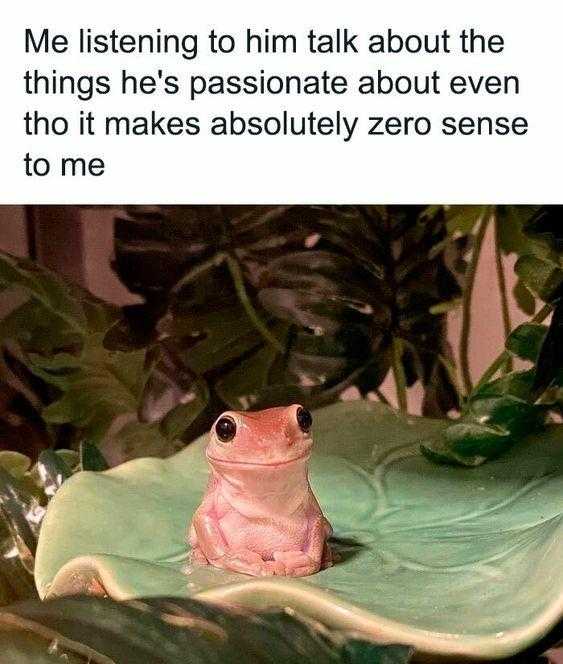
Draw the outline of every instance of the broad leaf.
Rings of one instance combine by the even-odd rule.
[[[49,405],[43,412],[44,420],[52,424],[60,424],[71,423],[92,440],[98,442],[102,439],[117,416],[135,413],[144,383],[144,351],[124,353],[106,351],[101,344],[101,336],[93,335],[85,341],[80,355],[66,356],[58,355],[51,359],[31,355],[30,369],[45,381],[58,387],[63,393],[60,399]]]
[[[0,254],[0,288],[19,294],[21,302],[0,323],[0,340],[9,341],[17,350],[17,361],[41,389],[41,395],[36,401],[45,403],[41,416],[56,437],[61,425],[72,425],[75,438],[85,438],[97,444],[108,438],[116,439],[123,424],[137,420],[140,399],[147,377],[145,369],[145,349],[131,352],[107,351],[101,342],[116,318],[116,308],[95,298],[86,291],[65,281],[54,273],[30,261]],[[166,448],[156,435],[153,445],[136,454],[151,454]],[[148,436],[142,436],[145,445],[152,439]],[[113,457],[121,458],[118,451]]]
[[[547,406],[530,404],[531,384],[535,376],[533,372],[516,372],[483,386],[472,394],[460,418],[449,424],[443,432],[423,442],[421,446],[422,452],[429,458],[437,462],[468,466],[476,466],[505,453],[518,441],[527,435],[539,430],[544,425],[547,414]]]
[[[511,332],[505,343],[508,350],[519,358],[533,362],[537,361],[540,350],[546,336],[548,328],[543,325],[526,323],[519,326]]]
[[[525,313],[530,316],[534,315],[536,308],[536,301],[533,295],[521,279],[518,279],[513,289],[513,294],[519,308]]]
[[[83,440],[80,445],[80,469],[86,471],[103,471],[108,469],[108,465],[107,462],[97,446]]]
[[[533,293],[543,301],[550,301],[554,299],[561,289],[563,285],[563,270],[557,261],[555,262],[548,258],[541,258],[531,254],[527,254],[520,257],[516,263],[515,268],[516,273],[529,289]]]

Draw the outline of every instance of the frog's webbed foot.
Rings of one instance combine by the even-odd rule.
[[[294,577],[311,575],[319,571],[321,567],[321,561],[313,558],[299,549],[294,551],[284,551],[274,552],[273,556],[274,560],[283,564],[285,568],[285,575]]]
[[[197,564],[208,564],[207,558],[203,552],[198,546],[194,546],[191,551],[191,557],[190,559],[192,563]]]
[[[321,569],[325,569],[333,566],[335,560],[335,557],[328,542],[325,543],[323,550],[321,565]]]

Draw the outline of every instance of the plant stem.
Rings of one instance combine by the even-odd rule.
[[[464,403],[465,396],[459,384],[457,374],[456,368],[453,362],[441,354],[438,354],[438,360],[442,365],[446,371],[451,382],[456,392],[460,405]]]
[[[511,357],[511,355],[509,351],[505,349],[493,362],[484,373],[475,388],[477,390],[494,377],[497,372]],[[538,324],[544,321],[548,317],[552,310],[552,305],[546,303],[543,308],[530,320],[530,324]]]
[[[381,402],[385,405],[390,406],[390,404],[388,400],[379,388],[375,388],[374,391],[380,402]]]
[[[215,267],[218,267],[222,262],[227,260],[227,254],[220,252],[198,265],[180,279],[174,286],[172,290],[173,293],[177,293],[186,285],[192,282],[205,272]]]
[[[509,352],[505,350],[498,356],[483,374],[481,378],[475,387],[475,391],[479,390],[482,385],[486,384],[489,380],[493,378],[496,373],[504,366],[509,356]]]
[[[495,259],[497,275],[501,300],[501,307],[505,339],[509,336],[512,327],[510,318],[509,303],[507,288],[501,250],[500,243],[500,226],[498,216],[494,215],[495,227]],[[513,370],[513,358],[510,356],[505,364],[505,371],[509,372]]]
[[[277,338],[272,334],[257,312],[252,303],[246,289],[242,272],[238,260],[228,253],[226,257],[228,267],[233,280],[238,297],[242,305],[253,324],[256,329],[267,342],[279,353],[284,353],[284,348]]]
[[[465,391],[468,395],[472,389],[472,384],[469,366],[469,337],[471,325],[471,305],[476,273],[484,237],[490,220],[489,210],[487,207],[483,214],[475,237],[473,250],[468,268],[462,302],[462,326],[460,340],[460,368]]]
[[[399,410],[404,413],[407,413],[407,391],[406,378],[402,362],[403,346],[401,340],[397,337],[393,337],[392,344],[392,367],[396,388],[397,399]]]

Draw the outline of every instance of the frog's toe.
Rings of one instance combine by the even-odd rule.
[[[321,569],[325,569],[333,566],[335,559],[331,548],[329,544],[326,542],[323,551],[322,559],[321,564]]]
[[[301,551],[282,551],[273,553],[274,560],[284,563],[285,569],[285,576],[307,576],[318,572],[321,566],[321,562],[315,560],[305,553]]]
[[[318,562],[310,561],[308,564],[294,567],[288,569],[287,574],[288,576],[297,577],[308,576],[316,573],[320,570],[320,566]]]
[[[249,550],[243,550],[227,554],[213,561],[212,564],[223,569],[227,569],[232,571],[255,576],[261,576],[264,564],[260,555]]]
[[[264,576],[285,576],[287,573],[285,564],[283,562],[275,560],[265,561],[263,565],[262,574]]]
[[[273,560],[293,565],[300,563],[303,564],[309,560],[309,556],[302,551],[298,550],[291,550],[289,551],[277,551],[272,554]]]

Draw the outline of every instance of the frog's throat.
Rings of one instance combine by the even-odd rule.
[[[210,460],[214,482],[225,503],[239,513],[249,518],[270,518],[274,513],[277,517],[293,515],[301,508],[309,495],[308,466],[309,453],[276,464],[218,461]]]

